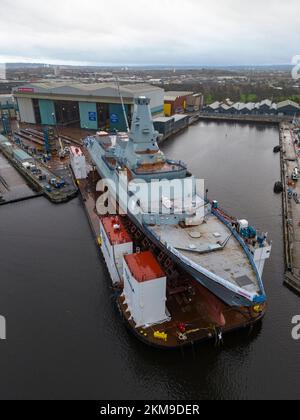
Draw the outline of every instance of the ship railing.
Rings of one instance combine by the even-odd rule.
[[[217,211],[213,209],[212,212],[216,217],[224,223],[233,234],[240,244],[245,252],[254,271],[259,284],[259,285],[262,295],[266,295],[265,289],[263,283],[261,276],[259,273],[256,265],[252,255],[248,247],[235,228]]]
[[[108,156],[102,156],[101,158],[103,162],[108,168],[108,169],[113,170],[116,168],[116,165],[111,164],[106,158]]]
[[[188,166],[185,162],[181,161],[167,159],[167,163],[169,163],[171,165],[178,165],[184,168],[185,169],[189,168],[188,167]]]
[[[161,242],[161,238],[152,230],[151,230],[146,226],[144,224],[144,229],[157,240],[164,244],[167,249],[181,261],[194,270],[201,273],[203,275],[208,279],[212,280],[229,290],[249,300],[256,302],[257,300],[257,295],[253,293],[248,292],[243,289],[224,279],[223,279],[215,274],[210,272],[206,269],[196,264],[186,257],[176,249],[170,245],[165,241]]]

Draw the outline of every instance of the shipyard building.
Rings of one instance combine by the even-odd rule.
[[[204,112],[210,114],[235,115],[244,115],[267,116],[267,115],[274,116],[300,116],[300,107],[297,103],[290,100],[287,100],[279,103],[275,103],[268,99],[267,99],[257,103],[252,102],[246,103],[239,102],[233,103],[227,100],[222,102],[217,101],[207,106],[203,110]]]
[[[203,96],[201,93],[197,93],[184,91],[169,91],[165,93],[164,104],[164,113],[166,117],[170,117],[176,114],[187,112],[195,112],[200,111],[203,105]]]
[[[129,123],[131,122],[134,106],[135,97],[144,96],[150,98],[151,102],[151,110],[153,117],[163,115],[164,109],[164,90],[147,84],[138,84],[124,85],[120,86],[120,93],[116,83],[101,83],[93,84],[54,82],[47,82],[43,83],[34,83],[19,87],[14,90],[14,96],[17,102],[19,113],[19,120],[23,123],[47,125],[70,125],[79,127],[83,129],[96,130],[111,130],[126,131],[126,126],[121,97],[122,96]]]

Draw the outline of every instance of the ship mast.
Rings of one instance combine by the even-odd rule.
[[[127,116],[124,102],[123,97],[121,93],[120,85],[118,77],[116,77],[116,82],[118,90],[119,95],[121,102],[124,116],[127,129],[128,134],[130,131],[128,120]]]

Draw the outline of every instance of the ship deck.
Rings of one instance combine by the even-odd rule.
[[[171,320],[158,325],[149,326],[141,328],[137,328],[134,322],[130,319],[131,315],[122,297],[118,297],[118,305],[126,324],[130,331],[146,344],[155,347],[162,349],[172,349],[208,340],[217,340],[219,332],[224,334],[255,324],[262,319],[266,311],[266,304],[261,305],[259,312],[255,312],[253,308],[235,307],[231,307],[227,305],[204,288],[186,273],[182,272],[179,276],[179,282],[176,289],[168,288],[167,307]],[[95,206],[98,194],[95,189],[98,178],[97,174],[91,175],[88,180],[80,181],[79,187],[90,225],[96,240],[98,240],[99,234],[99,217],[96,213]],[[186,335],[188,340],[181,340],[178,325],[180,323],[185,324],[187,329]],[[156,338],[154,334],[158,331],[167,335],[167,340],[163,340]],[[192,287],[192,293],[189,292],[187,285]],[[225,226],[226,232],[224,236],[229,235]],[[117,268],[121,274],[120,267]],[[224,323],[221,322],[224,316]]]
[[[255,324],[263,318],[266,310],[266,305],[261,306],[261,312],[255,313],[252,308],[240,307],[230,307],[220,302],[220,309],[225,320],[225,326],[219,326],[209,313],[210,309],[207,305],[206,299],[202,297],[201,291],[197,290],[192,300],[186,293],[170,296],[167,301],[167,307],[171,317],[171,321],[156,325],[137,328],[129,312],[123,297],[120,297],[118,301],[119,307],[126,323],[130,330],[142,341],[148,345],[159,348],[172,349],[183,347],[196,343],[214,339],[217,341],[222,340],[223,335],[236,330]],[[186,339],[180,338],[179,324],[186,324]],[[160,332],[166,334],[166,340],[154,337],[156,332]]]
[[[259,289],[257,278],[252,266],[242,247],[226,226],[214,215],[210,215],[202,225],[195,227],[183,228],[179,226],[168,226],[166,225],[149,227],[160,239],[162,243],[165,243],[174,248],[191,261],[234,285],[243,289],[251,293],[257,293]],[[228,241],[223,249],[219,244],[223,244]]]
[[[180,165],[172,164],[171,164],[167,162],[163,162],[163,163],[150,164],[146,165],[146,164],[139,166],[135,171],[135,173],[140,175],[143,174],[147,174],[168,173],[174,173],[182,171],[183,169]]]

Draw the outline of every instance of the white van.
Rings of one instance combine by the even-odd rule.
[[[295,168],[293,171],[292,178],[295,182],[296,181],[300,179],[300,173],[298,168]]]

